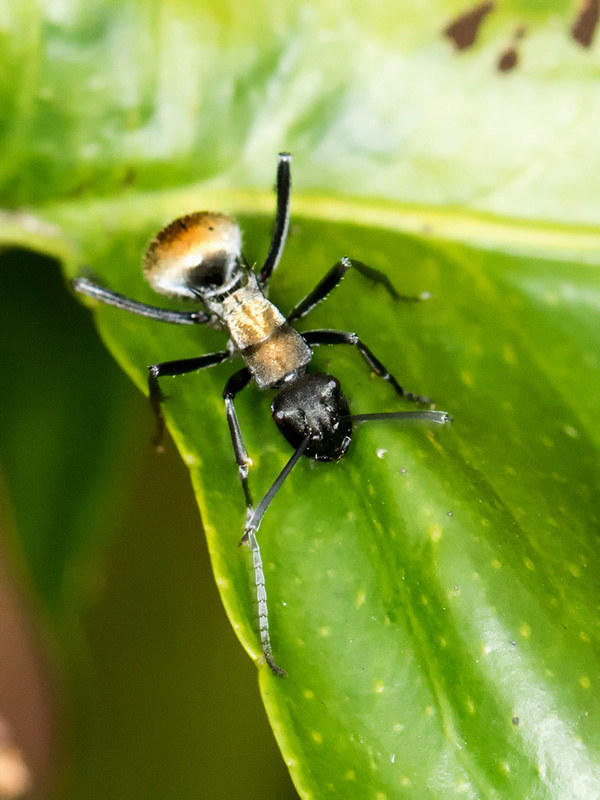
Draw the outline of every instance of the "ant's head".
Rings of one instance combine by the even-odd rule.
[[[160,293],[181,298],[201,300],[220,290],[227,289],[230,284],[236,283],[245,270],[241,250],[241,232],[236,222],[224,214],[208,212],[197,212],[179,218],[162,229],[149,245],[145,255],[144,266],[145,276],[152,287]]]
[[[309,373],[297,378],[284,386],[272,402],[271,409],[274,420],[282,434],[294,448],[298,448],[309,434],[311,438],[303,453],[308,457],[323,461],[336,461],[343,457],[349,446],[352,435],[352,424],[348,403],[336,378],[327,373]]]

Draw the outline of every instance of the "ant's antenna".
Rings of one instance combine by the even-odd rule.
[[[250,529],[245,535],[245,539],[249,544],[251,548],[252,554],[257,603],[259,633],[262,650],[268,665],[274,673],[282,677],[287,677],[287,672],[275,662],[270,641],[267,598],[265,580],[260,549],[254,529]]]
[[[350,415],[350,419],[355,422],[360,422],[380,420],[389,420],[393,419],[402,420],[425,420],[439,424],[452,423],[453,419],[446,411],[425,410],[420,411],[370,413],[366,414]]]
[[[305,450],[310,440],[310,435],[308,435],[294,453],[258,505],[247,524],[245,532],[240,544],[248,542],[252,550],[254,575],[258,608],[259,636],[263,653],[270,668],[279,676],[286,677],[288,673],[275,663],[270,640],[267,598],[264,573],[261,555],[256,533],[260,525],[265,512],[271,501]]]

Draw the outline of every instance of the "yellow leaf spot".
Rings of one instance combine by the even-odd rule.
[[[521,626],[519,631],[520,635],[524,638],[529,638],[531,634],[532,630],[530,625],[524,622]]]
[[[535,571],[535,565],[533,561],[529,558],[524,558],[524,563],[527,569],[531,571]]]
[[[308,689],[306,690],[305,690],[303,694],[306,699],[313,699],[314,697],[314,693],[312,690]]]
[[[366,594],[364,590],[360,590],[357,594],[355,600],[355,607],[357,610],[361,608],[364,604],[366,601]]]
[[[461,379],[465,385],[469,388],[473,388],[474,384],[473,374],[467,371],[462,371],[460,375]]]
[[[442,535],[442,527],[437,523],[433,523],[429,528],[429,536],[433,542],[437,542],[441,539]]]
[[[584,689],[589,689],[591,684],[589,677],[585,676],[581,676],[579,680],[579,682]]]
[[[350,769],[345,772],[344,777],[347,780],[355,780],[356,776],[355,771]]]
[[[323,740],[323,735],[319,732],[313,731],[311,734],[312,739],[318,744],[322,744]]]
[[[374,686],[374,692],[377,693],[383,693],[385,689],[385,685],[384,685],[383,681],[378,681]]]
[[[517,362],[517,357],[513,349],[508,345],[504,345],[502,352],[502,356],[505,362],[510,365],[515,365]]]

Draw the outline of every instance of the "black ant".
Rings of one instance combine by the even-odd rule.
[[[209,367],[239,356],[246,364],[229,378],[222,394],[247,510],[246,526],[241,543],[249,543],[252,550],[258,609],[260,643],[267,663],[277,675],[287,675],[274,659],[270,641],[265,581],[256,533],[268,506],[301,455],[320,461],[337,461],[345,455],[351,442],[353,423],[375,420],[423,419],[442,424],[451,419],[446,412],[430,410],[363,414],[352,414],[337,379],[328,373],[306,371],[316,345],[355,345],[371,371],[390,383],[399,396],[420,404],[431,404],[429,399],[406,391],[355,333],[325,329],[298,333],[290,324],[304,317],[338,285],[348,270],[353,269],[374,283],[383,285],[394,299],[412,302],[425,298],[399,295],[385,274],[347,256],[340,259],[317,285],[286,317],[266,297],[266,286],[282,255],[289,227],[290,177],[291,156],[285,152],[278,156],[277,185],[277,207],[274,233],[268,254],[258,274],[250,268],[241,251],[241,230],[232,218],[215,212],[196,212],[177,219],[162,230],[150,244],[145,255],[145,276],[152,287],[162,294],[203,303],[204,310],[176,311],[140,303],[80,277],[72,282],[76,290],[104,303],[164,322],[191,325],[208,323],[225,329],[230,337],[226,349],[212,354],[150,365],[148,378],[149,396],[158,424],[155,443],[159,446],[165,429],[158,378],[179,375]],[[276,425],[294,449],[293,455],[255,509],[248,481],[249,460],[234,405],[234,397],[253,380],[259,388],[278,390],[270,409]]]

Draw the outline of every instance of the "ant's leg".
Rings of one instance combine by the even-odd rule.
[[[418,296],[412,296],[400,295],[396,290],[386,274],[359,261],[352,260],[347,257],[343,257],[333,266],[315,288],[304,299],[299,302],[287,317],[287,322],[290,323],[305,316],[333,290],[341,281],[348,270],[354,268],[362,275],[374,283],[383,285],[394,299],[407,302],[418,302],[429,298],[429,293],[425,292]]]
[[[277,182],[277,206],[274,233],[269,251],[258,277],[258,281],[261,288],[265,287],[279,262],[285,245],[289,226],[291,178],[290,172],[291,158],[290,153],[280,153],[278,157]]]
[[[247,367],[235,372],[228,381],[223,392],[227,418],[240,479],[244,493],[247,511],[247,520],[251,516],[253,509],[253,503],[248,481],[249,460],[235,409],[233,400],[237,393],[246,387],[251,380],[252,376]]]
[[[78,292],[109,305],[117,307],[136,314],[169,323],[180,324],[198,324],[205,323],[210,319],[210,315],[203,311],[178,311],[159,308],[133,300],[90,281],[86,278],[78,278],[72,281],[73,288]]]
[[[425,396],[420,396],[404,390],[393,375],[389,373],[385,367],[355,333],[331,330],[314,330],[301,334],[309,346],[346,344],[356,346],[361,355],[373,372],[390,383],[399,395],[416,403],[429,405],[433,404],[431,399]]]
[[[163,438],[165,421],[162,412],[161,404],[165,398],[161,391],[158,381],[159,377],[180,375],[215,365],[220,363],[231,357],[230,353],[226,351],[221,351],[194,358],[170,361],[148,366],[148,382],[150,403],[157,421],[157,428],[154,440],[154,444],[158,449],[162,449],[161,443]]]

